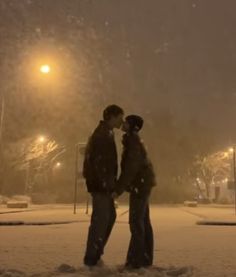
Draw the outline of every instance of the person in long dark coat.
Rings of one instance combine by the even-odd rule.
[[[147,153],[138,133],[142,129],[143,123],[143,119],[136,115],[131,115],[126,118],[123,129],[125,133],[123,137],[123,151],[121,165],[121,174],[118,180],[116,190],[116,195],[121,195],[124,191],[128,191],[130,193],[129,216],[129,220],[131,236],[126,262],[126,266],[133,268],[147,267],[152,265],[153,261],[153,232],[149,212],[149,200],[152,188],[156,183],[152,164],[148,158]]]
[[[113,227],[116,217],[116,212],[114,202],[112,195],[114,191],[117,178],[117,154],[113,130],[115,128],[120,128],[123,122],[123,110],[119,107],[115,105],[111,105],[104,110],[103,119],[95,130],[90,138],[86,148],[83,170],[83,174],[86,181],[88,191],[92,197],[92,206],[93,210],[91,218],[91,223],[89,228],[86,252],[84,259],[84,264],[88,266],[95,266],[103,253],[104,249]]]

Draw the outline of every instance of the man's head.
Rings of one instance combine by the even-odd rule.
[[[137,115],[130,115],[126,117],[122,129],[125,132],[138,132],[142,129],[144,121],[143,121],[142,117],[141,117]]]
[[[112,129],[115,128],[119,129],[121,126],[123,122],[123,120],[124,112],[122,108],[116,105],[110,105],[105,109],[103,113],[103,117],[104,121],[106,121]]]

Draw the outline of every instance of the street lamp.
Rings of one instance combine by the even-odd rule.
[[[39,144],[40,143],[44,143],[46,140],[47,139],[43,136],[39,136],[38,139]]]
[[[56,168],[60,168],[61,166],[61,162],[57,162],[55,165]]]
[[[43,64],[42,66],[41,64],[40,71],[41,73],[46,74],[50,73],[51,69],[49,65],[47,64]]]

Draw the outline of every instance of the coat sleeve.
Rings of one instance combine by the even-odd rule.
[[[109,138],[105,136],[97,136],[93,138],[91,150],[92,151],[91,155],[91,158],[92,166],[94,170],[94,174],[98,183],[102,185],[104,188],[108,188],[114,187],[114,183],[115,183],[114,177],[111,173],[111,166],[110,159],[109,146],[111,142]]]
[[[143,157],[140,145],[135,143],[131,143],[133,144],[130,144],[126,151],[127,151],[125,155],[122,158],[122,170],[116,186],[116,191],[119,195],[123,193],[126,189],[132,186],[132,183],[137,175],[138,172],[143,162]]]

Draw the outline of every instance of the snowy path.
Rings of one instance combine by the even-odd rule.
[[[53,207],[49,206],[41,210],[12,214],[0,214],[0,221],[19,220],[30,222],[41,221],[65,221],[76,220],[80,222],[62,225],[34,226],[0,226],[0,269],[11,269],[23,271],[27,274],[48,272],[47,276],[52,276],[54,270],[62,264],[68,264],[78,270],[76,274],[63,274],[55,273],[55,275],[66,276],[167,276],[173,266],[177,268],[188,267],[188,272],[184,275],[177,274],[174,276],[236,276],[236,227],[214,226],[196,226],[196,221],[202,218],[234,218],[233,209],[219,208],[210,208],[200,207],[196,208],[159,206],[152,206],[151,213],[155,237],[155,265],[166,268],[165,272],[159,272],[155,269],[151,270],[142,270],[132,273],[120,272],[118,266],[123,264],[125,257],[129,239],[129,227],[127,223],[128,218],[127,207],[123,206],[118,209],[117,223],[115,226],[104,256],[105,267],[92,272],[83,267],[82,262],[85,246],[89,221],[89,217],[84,214],[84,209],[80,208],[77,215],[72,215],[72,207],[62,206]]]

